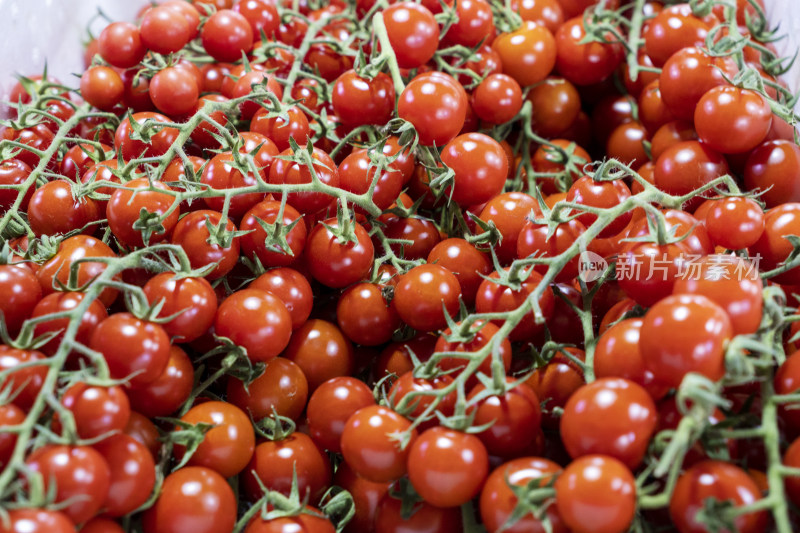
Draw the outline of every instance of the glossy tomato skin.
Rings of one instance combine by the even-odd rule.
[[[719,501],[732,501],[734,507],[749,505],[760,499],[762,495],[756,484],[745,471],[734,465],[720,461],[704,461],[692,467],[679,478],[670,502],[670,516],[679,533],[698,533],[706,531],[706,527],[697,520],[696,514],[702,510],[706,500],[710,498]],[[745,533],[763,531],[767,524],[768,517],[765,511],[738,515],[734,520],[736,530]]]
[[[188,465],[210,468],[227,479],[241,472],[251,459],[255,445],[255,436],[250,419],[240,408],[225,402],[215,401],[207,401],[192,407],[180,420],[191,425],[202,423],[214,426],[204,434],[203,440],[189,460]],[[174,452],[177,459],[182,458],[186,449],[180,445],[175,445]]]
[[[106,27],[98,37],[98,52],[108,63],[118,68],[128,68],[136,66],[146,53],[146,46],[142,43],[139,29],[133,24],[126,22],[114,22]]]
[[[514,118],[520,110],[523,104],[521,87],[515,79],[505,74],[496,73],[488,76],[476,87],[472,94],[471,104],[474,112],[481,120],[494,124],[503,124]]]
[[[45,445],[31,453],[26,460],[26,466],[32,471],[41,475],[45,490],[49,487],[55,487],[55,502],[73,501],[62,511],[75,523],[82,523],[95,515],[103,505],[110,486],[110,467],[101,454],[89,447],[83,446]]]
[[[667,244],[661,245],[651,242],[632,242],[622,248],[616,264],[616,276],[619,287],[632,299],[638,304],[644,307],[652,306],[673,292],[674,284],[686,263],[689,250],[681,243]]]
[[[354,499],[355,515],[343,530],[347,533],[357,533],[372,530],[379,503],[389,490],[389,483],[373,483],[357,476],[347,463],[342,462],[338,467],[334,479],[334,484],[343,488],[349,492]]]
[[[74,230],[81,229],[100,218],[99,209],[96,202],[88,197],[74,198],[70,183],[66,180],[54,180],[39,187],[31,196],[27,208],[28,219],[32,230],[37,236],[57,234],[65,234]],[[92,233],[94,228],[90,225],[82,233]]]
[[[703,43],[710,28],[706,20],[695,17],[687,4],[681,4],[666,8],[650,20],[643,33],[646,52],[656,66],[662,66],[675,52],[685,47],[697,46]]]
[[[93,386],[82,383],[76,383],[66,390],[61,399],[62,405],[73,414],[78,436],[85,439],[92,439],[111,432],[123,430],[127,424],[130,413],[130,405],[128,397],[120,386],[105,387]]]
[[[502,239],[495,247],[495,253],[502,264],[507,264],[517,257],[517,242],[520,233],[527,220],[527,216],[533,212],[539,213],[538,201],[526,193],[516,192],[507,192],[499,195],[489,201],[480,213],[479,218],[485,222],[493,222],[502,235]]]
[[[161,375],[154,381],[145,385],[131,388],[127,393],[132,406],[135,410],[150,417],[169,416],[180,408],[190,395],[194,384],[194,367],[190,358],[179,346],[174,345],[169,348],[170,352],[168,363]]]
[[[676,281],[673,290],[675,294],[699,294],[707,297],[725,310],[730,319],[734,335],[755,333],[761,322],[763,306],[763,283],[758,274],[758,269],[747,260],[725,255],[714,255],[699,259],[697,266]]]
[[[18,159],[9,159],[0,163],[0,184],[7,185],[20,185],[26,181],[31,172],[31,167]],[[0,213],[5,213],[18,199],[20,192],[12,189],[2,189],[0,192]],[[26,193],[24,191],[20,206],[27,206],[34,191],[34,187],[29,187]],[[62,167],[62,173],[66,173]]]
[[[293,517],[281,517],[268,520],[265,520],[258,515],[252,519],[244,530],[244,533],[335,533],[336,530],[331,522],[326,518],[310,514],[300,514]]]
[[[541,420],[540,400],[531,387],[524,383],[511,387],[514,379],[506,378],[508,389],[504,394],[490,396],[476,405],[474,423],[477,427],[495,421],[488,429],[476,435],[481,441],[492,456],[507,458],[519,456],[531,447],[540,432]],[[483,384],[479,384],[470,391],[468,400],[487,390]]]
[[[800,438],[793,441],[785,452],[783,459],[783,464],[790,467],[795,468],[800,467]],[[800,502],[800,480],[797,476],[785,478],[786,488],[787,494],[790,500],[796,505]]]
[[[341,435],[348,420],[355,412],[364,407],[375,405],[375,401],[371,389],[358,379],[350,377],[337,377],[329,380],[320,385],[311,396],[308,403],[307,414],[310,436],[321,448],[334,452],[341,452]]]
[[[366,124],[385,125],[391,118],[394,110],[395,92],[391,78],[386,74],[382,72],[370,80],[362,78],[353,70],[349,70],[338,77],[333,86],[331,101],[336,114],[346,125],[355,127]]]
[[[83,292],[56,292],[47,295],[37,304],[33,311],[33,317],[39,317],[65,311],[69,311],[80,305],[85,296]],[[96,326],[108,316],[106,309],[100,300],[93,300],[81,318],[75,337],[76,342],[88,345],[91,334]],[[66,329],[69,324],[69,318],[62,318],[42,321],[35,326],[33,333],[37,336],[47,333]],[[56,335],[52,340],[41,347],[42,352],[52,356],[58,349],[64,332]]]
[[[243,289],[229,296],[218,308],[214,326],[216,334],[230,339],[247,350],[248,357],[255,362],[265,362],[275,357],[288,345],[291,334],[291,316],[282,301],[271,292],[258,289]]]
[[[302,370],[308,382],[309,391],[313,391],[327,380],[337,377],[350,375],[353,371],[355,365],[353,348],[351,343],[339,328],[335,324],[319,319],[311,319],[293,332],[290,340],[282,356],[296,363]]]
[[[169,359],[169,338],[163,328],[158,324],[141,320],[128,313],[115,313],[104,320],[94,329],[88,346],[104,355],[113,379],[124,379],[130,377],[129,382],[135,386],[148,384],[156,380],[165,369]]]
[[[393,411],[378,405],[361,408],[348,419],[341,436],[341,448],[345,460],[358,475],[370,481],[381,483],[390,482],[400,478],[407,472],[407,461],[410,445],[417,436],[416,428],[412,431],[409,446],[401,450],[397,441],[391,438],[390,434],[407,431],[411,425],[409,421]]]
[[[466,117],[468,102],[462,86],[449,75],[436,73],[436,75],[419,75],[408,84],[401,94],[397,106],[398,117],[406,120],[413,124],[419,136],[419,144],[442,146],[455,138],[462,128]]]
[[[401,277],[395,289],[395,296],[393,302],[401,319],[411,327],[420,331],[430,331],[443,328],[447,324],[443,308],[452,316],[458,310],[461,291],[460,284],[454,274],[442,266],[425,264],[413,268]]]
[[[337,323],[348,338],[355,343],[366,346],[376,346],[388,342],[400,324],[400,319],[394,306],[386,301],[380,285],[372,283],[359,283],[350,287],[340,296],[337,306]]]
[[[685,375],[690,372],[697,372],[712,380],[718,380],[725,375],[724,356],[724,345],[733,335],[730,319],[724,310],[705,296],[697,295],[678,294],[665,298],[650,308],[645,316],[641,330],[639,346],[646,367],[652,371],[658,381],[673,387],[679,386]],[[674,335],[675,331],[682,331],[680,336]]]
[[[746,249],[756,243],[764,230],[764,213],[760,205],[750,198],[738,197],[731,197],[714,201],[706,214],[705,222],[709,235],[716,244],[732,250]]]
[[[492,270],[491,260],[489,256],[464,239],[458,238],[448,238],[435,245],[428,255],[427,262],[439,265],[451,271],[457,278],[462,291],[462,298],[469,307],[474,304],[478,288],[483,279],[480,275],[489,275]]]
[[[7,373],[4,380],[10,392],[14,397],[13,404],[24,410],[28,410],[34,403],[46,379],[48,368],[44,365],[30,365]],[[0,371],[8,371],[18,366],[45,360],[45,355],[39,351],[19,349],[0,344]]]
[[[608,77],[617,69],[623,58],[623,49],[619,43],[608,44],[598,42],[580,43],[586,36],[582,16],[565,21],[558,29],[555,34],[555,40],[557,52],[556,59],[556,67],[559,73],[576,85],[589,85],[601,82]]]
[[[634,477],[622,463],[613,458],[601,455],[588,455],[575,460],[567,466],[555,482],[556,498],[556,506],[565,524],[575,533],[622,533],[626,531],[633,520],[636,509],[636,486]]]
[[[588,206],[610,208],[620,204],[630,197],[630,191],[626,184],[620,180],[597,182],[587,175],[574,182],[567,193],[567,201],[569,201]],[[617,234],[627,226],[631,219],[631,213],[629,210],[613,220],[599,233],[598,237],[606,238]],[[588,229],[597,219],[597,215],[590,213],[583,213],[576,218]]]
[[[433,427],[421,433],[411,446],[408,458],[408,466],[409,478],[415,489],[425,501],[437,507],[443,508],[460,506],[478,494],[488,474],[489,461],[486,449],[476,436],[440,427]]]
[[[12,335],[17,335],[25,320],[31,317],[35,311],[36,307],[42,298],[42,289],[35,275],[27,268],[23,266],[7,265],[0,265],[0,307],[7,330]]]
[[[277,414],[295,420],[299,419],[308,398],[308,386],[307,381],[301,369],[290,360],[282,358],[274,358],[266,363],[263,373],[245,387],[245,383],[233,376],[229,376],[227,384],[227,400],[249,414],[256,421],[272,415],[274,409]]]
[[[732,77],[736,72],[735,66],[731,64],[727,58],[712,58],[698,48],[690,47],[679,50],[667,60],[663,67],[659,80],[659,86],[663,100],[670,112],[677,118],[688,120],[693,120],[697,104],[705,93],[716,86],[726,84],[723,76]]]
[[[204,278],[196,277],[177,278],[170,272],[154,275],[143,287],[144,292],[151,305],[163,300],[163,305],[160,312],[161,317],[167,317],[180,313],[169,321],[161,324],[166,333],[179,342],[191,342],[204,334],[213,323],[217,307],[217,298],[212,287]]]
[[[785,203],[768,211],[765,216],[765,229],[757,242],[750,247],[750,256],[760,256],[759,268],[762,272],[777,268],[787,259],[793,248],[786,236],[798,234],[800,223],[800,203]],[[774,281],[785,284],[800,284],[800,268],[795,267],[773,277]]]
[[[526,20],[519,28],[512,32],[499,35],[491,44],[492,48],[499,56],[503,73],[516,80],[522,88],[544,80],[552,70],[556,63],[557,48],[554,36],[546,27]]]
[[[201,37],[204,49],[215,59],[222,62],[232,62],[241,59],[241,54],[250,50],[253,43],[253,30],[248,19],[237,11],[223,9],[211,15],[201,31]]]
[[[289,249],[283,248],[277,250],[264,244],[270,233],[262,226],[262,222],[268,227],[278,223],[278,217],[282,203],[270,200],[265,200],[252,207],[244,216],[240,225],[240,230],[250,232],[241,236],[241,247],[248,257],[257,257],[264,267],[289,266],[298,260],[306,244],[307,234],[306,224],[298,211],[288,204],[284,206],[281,222],[282,226],[295,225],[284,235]]]
[[[774,377],[774,385],[776,393],[781,394],[791,394],[800,390],[800,352],[794,352],[788,356],[784,362],[779,368]],[[786,424],[792,433],[796,433],[800,427],[800,416],[797,409],[790,408],[797,404],[788,404],[780,409],[780,417]]]
[[[10,403],[0,406],[0,428],[4,429],[24,423],[26,416],[24,411],[12,403]],[[17,442],[17,434],[10,432],[0,433],[0,468],[4,469],[11,458],[15,446]]]
[[[223,152],[217,154],[209,160],[200,177],[200,182],[215,190],[222,191],[254,186],[258,183],[258,179],[251,169],[244,173],[234,166],[234,155],[230,152]],[[230,201],[228,215],[236,219],[242,216],[257,204],[264,199],[264,194],[256,192],[233,194]],[[221,212],[224,205],[224,196],[210,196],[203,198],[204,203],[211,209],[217,212]],[[273,155],[277,154],[277,149],[271,143],[265,143],[272,148]],[[259,168],[259,177],[263,180],[265,171]]]
[[[657,401],[668,392],[665,386],[658,384],[654,373],[646,368],[639,347],[640,332],[643,320],[639,318],[629,318],[620,321],[603,331],[598,340],[595,348],[594,367],[596,378],[623,378],[641,386]]]
[[[553,234],[548,236],[549,230],[547,224],[538,224],[530,220],[526,222],[519,234],[517,242],[517,257],[523,259],[531,256],[542,257],[555,257],[565,252],[586,229],[585,225],[577,219],[573,219],[566,222],[558,224]],[[556,277],[556,281],[567,282],[578,275],[580,256],[576,254],[573,259],[567,262]],[[534,266],[535,271],[543,275],[549,270],[549,265],[540,264]]]
[[[800,148],[793,142],[786,140],[779,139],[765,142],[755,148],[748,157],[744,169],[744,184],[749,191],[759,189],[765,192],[759,198],[766,203],[768,208],[778,207],[782,203],[800,202],[800,180]]]
[[[93,237],[82,235],[77,235],[64,239],[60,244],[56,253],[36,271],[44,296],[56,291],[57,281],[66,286],[69,281],[69,276],[73,263],[79,259],[94,258],[111,258],[117,256],[108,245]],[[101,273],[107,268],[107,264],[102,262],[82,261],[77,267],[77,286],[84,286]],[[108,307],[116,298],[118,291],[110,287],[103,290],[99,296],[99,300]]]
[[[200,467],[185,467],[167,476],[163,483],[160,494],[154,505],[144,513],[144,533],[182,533],[190,530],[199,533],[227,533],[233,530],[236,519],[236,501],[232,490],[223,477],[211,469]]]
[[[453,183],[452,187],[445,192],[450,195],[451,200],[463,207],[478,205],[486,202],[501,192],[505,183],[508,172],[508,159],[501,145],[489,136],[479,133],[467,133],[458,136],[447,144],[442,150],[441,156],[442,162],[454,172]]]
[[[723,85],[712,88],[701,97],[694,112],[694,122],[699,138],[710,147],[722,153],[731,154],[748,152],[760,144],[767,137],[772,121],[772,112],[766,99],[756,91]]]
[[[83,525],[80,531],[82,533],[124,533],[124,531],[118,523],[108,518],[96,517]]]
[[[523,516],[513,525],[506,529],[502,529],[511,516],[518,502],[517,496],[513,493],[511,486],[525,486],[538,479],[537,486],[543,486],[550,482],[555,475],[561,472],[561,466],[547,459],[535,457],[523,457],[503,463],[490,473],[480,495],[480,515],[488,533],[497,533],[502,530],[511,533],[545,533],[545,528],[541,521],[530,513]],[[560,516],[555,505],[550,505],[546,511],[553,533],[567,533],[567,529]]]
[[[124,188],[114,190],[106,207],[106,215],[110,229],[120,243],[129,248],[143,247],[144,243],[141,231],[133,227],[140,218],[141,210],[164,216],[173,204],[175,198],[166,192],[174,190],[160,181],[151,181],[147,178],[137,178],[126,183]],[[161,224],[163,231],[153,231],[148,237],[148,244],[155,244],[168,238],[178,221],[179,210],[175,209],[162,219]]]
[[[413,506],[414,512],[406,518],[402,512],[402,502],[388,494],[381,499],[376,513],[374,527],[375,533],[410,533],[415,532],[438,533],[461,533],[463,530],[461,512],[459,508],[452,507],[448,508],[439,508],[421,501]]]
[[[308,167],[304,164],[282,159],[276,159],[268,171],[268,182],[273,185],[280,184],[300,184],[312,182],[312,176]],[[292,192],[287,194],[287,200],[289,204],[303,214],[316,212],[328,206],[332,200],[330,195],[320,192]],[[323,183],[336,188],[339,184],[339,175],[335,163],[326,152],[319,148],[314,147],[312,154],[313,167],[318,179]],[[281,156],[294,156],[294,151],[290,147],[279,154]]]
[[[163,155],[176,140],[179,132],[177,128],[152,126],[155,124],[172,122],[169,118],[161,114],[148,111],[142,111],[134,114],[122,121],[115,132],[114,141],[114,148],[120,152],[125,162],[140,157],[157,157]],[[131,119],[139,124],[139,127],[148,127],[151,132],[149,141],[130,138],[134,128],[131,123]]]
[[[329,228],[339,228],[339,222],[334,217],[315,226],[310,232],[305,250],[306,261],[311,275],[318,281],[324,285],[335,288],[342,288],[365,278],[371,269],[374,257],[374,248],[367,232],[361,224],[354,222],[352,226],[357,242],[352,242],[344,238],[340,239]]]
[[[265,290],[271,292],[283,301],[291,317],[293,329],[297,329],[304,324],[310,315],[312,309],[313,299],[312,289],[307,278],[298,271],[287,267],[279,267],[268,271],[258,277],[250,284],[250,288]]]
[[[549,428],[557,428],[560,419],[548,411],[554,407],[564,407],[569,399],[585,382],[583,370],[578,363],[563,353],[557,352],[554,356],[545,366],[534,371],[525,383],[531,387],[540,399],[549,399],[542,420],[543,426]],[[580,362],[585,361],[585,355],[583,351],[576,348],[563,349]]]
[[[436,50],[439,43],[439,29],[433,14],[425,6],[411,2],[401,2],[391,6],[383,11],[384,21],[390,44],[394,50],[400,68],[416,68],[422,66],[430,60]]]
[[[332,472],[328,457],[312,440],[307,434],[296,432],[283,439],[274,441],[264,441],[258,444],[244,474],[243,487],[248,498],[253,501],[257,500],[263,493],[256,479],[256,475],[268,490],[274,490],[288,496],[291,492],[292,480],[295,470],[297,477],[297,484],[301,498],[309,497],[313,501],[317,500],[330,484]]]
[[[490,279],[484,279],[479,288],[476,300],[476,311],[480,313],[512,311],[526,304],[542,280],[542,276],[533,270],[525,280],[521,282],[521,289],[517,290],[495,283]],[[544,328],[544,322],[537,324],[536,315],[533,309],[525,315],[509,334],[509,339],[515,341],[532,340],[535,335]],[[538,299],[538,304],[542,317],[546,320],[552,315],[555,295],[550,287],[545,287]],[[493,323],[502,327],[503,321],[497,320]],[[495,272],[489,278],[499,278],[499,274]]]
[[[560,426],[562,439],[567,450],[573,458],[595,454],[601,454],[616,458],[633,471],[641,462],[657,426],[656,406],[653,400],[644,388],[631,381],[621,378],[601,378],[580,388],[572,395],[564,408]]]
[[[370,153],[365,149],[356,149],[342,161],[339,167],[340,181],[340,188],[359,195],[367,193],[375,179],[378,168],[372,163]],[[382,210],[388,209],[397,199],[403,186],[404,178],[401,172],[390,164],[387,168],[382,169],[372,192],[371,201]],[[354,210],[358,213],[364,213],[363,208],[356,206]]]
[[[77,531],[73,523],[70,519],[64,512],[47,510],[35,508],[22,508],[8,511],[8,524],[0,524],[0,530],[4,533],[74,533]]]
[[[435,413],[426,413],[427,409],[434,403],[434,398],[425,394],[424,392],[443,389],[451,385],[454,380],[448,374],[429,378],[420,378],[414,377],[414,371],[409,371],[400,375],[397,380],[393,382],[388,394],[389,406],[413,420],[425,416],[418,426],[422,430],[427,429],[438,425],[437,413],[447,417],[453,414],[457,397],[454,390],[441,397],[435,408]],[[402,410],[398,409],[402,406]]]
[[[153,457],[145,446],[132,437],[124,434],[116,434],[101,441],[93,446],[96,451],[100,453],[109,466],[110,476],[110,484],[103,508],[108,516],[119,517],[132,512],[142,505],[150,496],[155,485],[155,465]]]
[[[208,223],[213,227],[221,226],[222,214],[212,210],[200,210],[192,212],[181,218],[175,228],[171,237],[171,243],[181,246],[188,256],[192,268],[199,269],[214,263],[218,264],[205,277],[212,280],[222,277],[233,269],[239,257],[240,243],[240,237],[236,236],[231,237],[228,242],[219,242],[209,243],[210,235],[208,228]],[[236,232],[236,226],[227,218],[224,226],[225,232]]]

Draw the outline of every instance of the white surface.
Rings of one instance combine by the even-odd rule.
[[[86,31],[88,24],[101,8],[112,20],[132,20],[141,6],[145,4],[146,0],[0,0],[0,19],[4,27],[0,32],[0,94],[4,100],[7,93],[15,82],[15,74],[31,75],[42,73],[46,60],[49,74],[54,76],[67,86],[78,86],[78,78],[72,75],[83,71],[83,44],[88,38]],[[107,24],[101,18],[92,24],[95,36]]]
[[[0,19],[3,23],[3,29],[0,33],[0,96],[4,96],[13,84],[15,74],[34,74],[41,73],[47,58],[48,71],[67,85],[77,86],[77,79],[72,74],[82,72],[82,44],[86,39],[86,27],[99,8],[114,20],[132,20],[138,10],[148,0],[0,0]],[[774,26],[780,24],[780,33],[786,36],[775,44],[782,56],[791,56],[800,45],[800,0],[766,0],[768,18]],[[783,77],[795,92],[800,88],[800,58],[790,72]],[[92,27],[96,35],[104,25],[103,20],[96,20]]]

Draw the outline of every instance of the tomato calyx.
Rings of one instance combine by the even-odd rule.
[[[296,423],[290,418],[278,414],[273,406],[271,415],[264,418],[254,424],[254,429],[259,436],[270,441],[281,441],[286,439],[296,431]]]
[[[165,417],[164,421],[175,425],[175,429],[168,434],[165,438],[167,442],[184,447],[185,449],[183,456],[178,464],[175,468],[177,470],[186,465],[190,460],[192,456],[203,442],[206,434],[216,426],[212,424],[201,422],[193,425],[178,418],[173,418]]]

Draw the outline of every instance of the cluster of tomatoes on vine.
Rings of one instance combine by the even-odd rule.
[[[78,97],[48,76],[22,79],[10,96],[14,115],[2,132],[0,175],[0,309],[3,314],[0,351],[0,494],[10,509],[0,531],[114,532],[132,528],[147,533],[465,531],[624,532],[633,525],[691,532],[733,527],[742,533],[786,526],[789,506],[800,505],[800,417],[787,398],[800,388],[800,353],[793,353],[792,307],[773,288],[791,296],[800,284],[795,237],[800,234],[800,163],[789,94],[777,77],[785,65],[775,55],[759,1],[677,3],[562,0],[376,2],[168,1],[144,8],[136,23],[112,22],[89,45]],[[580,278],[582,250],[617,264],[597,281]]]

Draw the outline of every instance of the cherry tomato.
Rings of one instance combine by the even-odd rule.
[[[588,455],[575,460],[566,467],[556,480],[555,484],[557,509],[567,527],[575,533],[622,533],[628,530],[636,510],[636,486],[634,477],[625,465],[612,457],[600,455]]]
[[[71,182],[64,180],[55,180],[47,183],[37,189],[30,198],[27,209],[28,220],[32,230],[37,236],[69,233],[74,230],[79,230],[83,233],[93,233],[95,228],[88,225],[100,219],[99,208],[95,201],[87,197],[75,198],[72,192]]]
[[[676,484],[669,506],[670,515],[675,526],[680,533],[692,533],[706,531],[708,527],[697,519],[697,514],[706,506],[709,499],[732,502],[734,508],[753,504],[762,497],[755,483],[745,471],[732,464],[720,461],[706,461],[696,465],[681,475]],[[767,524],[768,519],[765,511],[740,514],[733,520],[736,530],[743,533],[763,531]]]
[[[129,313],[116,313],[111,315],[96,326],[90,338],[89,347],[101,353],[107,362],[112,379],[129,379],[130,384],[136,386],[152,383],[162,374],[168,363],[170,346],[168,335],[160,325],[138,319]]]
[[[61,403],[73,415],[78,436],[85,439],[92,439],[111,432],[123,430],[127,424],[130,413],[130,405],[129,400],[124,391],[118,386],[105,387],[93,386],[78,382],[67,389],[61,398]]]
[[[189,530],[199,533],[225,533],[233,530],[237,517],[236,512],[237,506],[233,491],[222,476],[210,469],[202,467],[186,467],[172,473],[165,478],[158,498],[153,506],[144,513],[144,533],[181,533]]]
[[[408,459],[408,471],[409,479],[417,492],[427,503],[442,508],[459,506],[469,501],[478,494],[488,474],[489,463],[487,450],[477,436],[441,427],[434,427],[423,432],[414,441],[410,448]]]
[[[71,501],[62,512],[74,523],[82,523],[95,515],[103,506],[108,493],[111,479],[109,465],[100,453],[86,446],[45,445],[32,452],[26,459],[26,466],[34,473],[41,475],[45,491],[51,488],[55,494],[55,502]]]
[[[394,306],[386,301],[380,285],[372,283],[359,283],[350,287],[340,296],[337,306],[337,323],[347,337],[355,343],[367,346],[374,346],[384,344],[390,340],[394,331],[400,326],[400,319]]]
[[[528,512],[511,526],[504,529],[504,525],[508,522],[515,510],[519,498],[512,492],[512,487],[525,487],[532,483],[536,487],[546,486],[561,469],[559,465],[547,459],[535,457],[526,457],[509,461],[499,466],[490,473],[480,495],[480,515],[488,533],[498,533],[503,530],[512,533],[542,533],[546,531],[540,519]],[[555,505],[549,505],[546,512],[553,533],[566,533],[567,529],[562,520]]]
[[[411,422],[387,408],[378,405],[364,407],[355,412],[347,421],[341,435],[341,448],[344,459],[359,476],[373,482],[382,483],[397,480],[407,472],[407,460],[409,456],[410,447],[417,435],[416,429],[412,429],[409,444],[403,449],[392,435],[409,430]]]
[[[243,481],[243,487],[249,499],[256,500],[262,496],[262,490],[256,480],[257,477],[268,490],[275,490],[288,496],[292,488],[293,477],[296,472],[298,489],[301,498],[310,498],[316,501],[330,484],[332,473],[328,457],[312,440],[309,436],[303,433],[295,432],[283,439],[272,441],[263,441],[257,445],[247,468]]]
[[[96,451],[100,453],[107,463],[110,470],[110,483],[103,507],[107,516],[118,517],[131,513],[147,501],[150,496],[155,485],[155,464],[152,456],[144,445],[132,437],[124,434],[116,434],[101,441],[93,446]]]
[[[514,457],[520,455],[530,448],[539,433],[541,421],[541,412],[538,398],[532,388],[523,383],[512,387],[513,378],[505,378],[509,388],[504,394],[491,396],[479,402],[475,409],[474,425],[479,426],[495,421],[488,429],[476,434],[491,455],[501,457]],[[468,401],[487,390],[483,384],[479,384],[469,392]]]
[[[73,523],[70,519],[64,512],[47,510],[35,508],[21,508],[8,511],[7,522],[0,524],[0,530],[4,533],[75,533],[76,529]],[[85,527],[80,531],[88,531]]]
[[[519,112],[523,104],[521,87],[515,79],[505,74],[490,74],[473,90],[471,103],[474,112],[481,120],[494,124],[503,124],[514,118]]]
[[[352,344],[335,324],[319,319],[310,319],[292,333],[291,338],[282,356],[297,364],[302,370],[307,379],[309,390],[313,391],[323,383],[330,379],[351,374],[355,364]]]
[[[248,19],[237,11],[223,9],[211,15],[205,23],[201,32],[202,44],[208,54],[218,61],[225,62],[233,62],[241,59],[242,53],[250,50],[253,44],[253,30]]]
[[[177,411],[190,396],[194,383],[194,368],[188,355],[180,347],[172,345],[170,349],[169,359],[165,368],[161,375],[154,381],[145,385],[131,388],[127,393],[131,404],[136,411],[151,417],[168,416]]]
[[[656,428],[657,419],[656,408],[652,398],[642,386],[623,378],[601,378],[576,390],[565,406],[560,425],[562,439],[567,450],[573,458],[595,454],[607,455],[621,461],[630,469],[636,468],[641,462]]]
[[[501,145],[489,136],[479,133],[469,133],[458,136],[442,148],[441,157],[442,163],[453,171],[453,184],[445,192],[452,200],[463,207],[467,207],[484,203],[502,192],[508,173],[508,159]]]
[[[21,266],[11,265],[0,265],[0,311],[8,332],[12,335],[17,335],[25,320],[31,317],[42,298],[42,289],[36,276],[28,269]]]
[[[724,358],[724,345],[733,336],[733,332],[730,319],[724,309],[706,297],[698,294],[677,294],[664,299],[652,306],[645,316],[641,329],[639,346],[646,368],[652,371],[658,381],[673,387],[679,386],[685,375],[691,372],[697,372],[712,380],[718,380],[725,375]],[[680,336],[675,336],[674,331],[682,331]]]
[[[349,492],[353,498],[355,509],[355,514],[344,530],[347,533],[358,533],[372,529],[379,503],[388,491],[390,485],[383,483],[373,483],[357,476],[347,463],[341,462],[338,467],[334,479],[334,484],[343,488]]]
[[[273,414],[273,408],[278,415],[298,420],[305,406],[308,395],[308,383],[300,367],[288,359],[280,358],[274,358],[266,363],[262,373],[247,385],[236,377],[230,376],[227,382],[227,400],[248,413],[253,419],[258,421]]]
[[[454,139],[463,127],[466,116],[468,104],[466,94],[458,81],[446,74],[420,74],[409,82],[401,94],[397,106],[397,115],[413,125],[419,137],[420,144],[442,146]]]
[[[404,513],[402,501],[387,494],[381,499],[376,512],[374,527],[375,533],[410,533],[415,532],[438,533],[459,533],[463,531],[461,511],[457,507],[443,508],[435,507],[424,502],[420,502],[414,505],[410,513]]]
[[[122,101],[124,93],[124,86],[121,78],[118,73],[111,68],[103,66],[95,66],[85,71],[81,78],[81,82],[80,86],[82,95],[86,101],[95,107],[103,111],[109,111]]]
[[[438,47],[439,41],[439,27],[432,13],[425,6],[411,2],[400,2],[383,9],[384,22],[389,41],[397,59],[399,67],[408,69],[420,67],[429,61]]]
[[[493,49],[499,56],[503,73],[516,80],[520,86],[525,87],[542,81],[549,75],[556,63],[557,45],[552,33],[544,26],[525,20],[518,29],[509,33],[500,34],[491,45]]]
[[[495,271],[488,279],[484,279],[479,288],[476,300],[476,312],[484,313],[512,311],[529,304],[531,311],[525,314],[509,334],[509,339],[513,341],[532,340],[535,335],[544,328],[544,321],[552,315],[554,304],[554,295],[551,287],[546,287],[541,291],[537,301],[540,314],[543,319],[541,323],[537,323],[537,316],[530,297],[538,289],[543,277],[535,271],[531,271],[527,277],[520,282],[520,289],[516,290],[511,287],[495,283],[492,279],[499,279],[499,274]],[[495,325],[502,326],[503,320],[494,320]]]
[[[782,265],[793,251],[793,246],[786,237],[790,235],[798,235],[797,228],[800,221],[800,203],[785,203],[768,211],[764,217],[765,228],[757,242],[750,247],[750,256],[760,258],[758,266],[761,271],[767,271],[777,268]],[[773,277],[774,281],[786,284],[800,284],[800,268],[794,267]]]
[[[197,277],[188,277],[178,278],[171,273],[165,272],[152,277],[143,288],[145,294],[151,305],[162,302],[160,315],[164,317],[176,316],[162,325],[166,333],[180,342],[191,342],[204,334],[213,323],[217,308],[217,299],[212,287],[205,279]]]
[[[391,78],[385,73],[379,73],[373,78],[369,80],[361,77],[353,70],[348,70],[339,77],[334,84],[331,100],[334,111],[344,124],[353,127],[369,124],[384,125],[392,118],[395,100],[395,91]],[[390,9],[387,9],[384,14],[391,13]]]
[[[290,268],[282,267],[269,270],[254,280],[249,287],[255,289],[266,290],[281,299],[289,312],[292,323],[292,329],[296,330],[306,322],[312,310],[313,298],[312,288],[305,276],[296,270]]]
[[[593,40],[587,43],[581,44],[586,36],[583,17],[579,16],[565,21],[558,29],[555,34],[556,54],[556,67],[561,75],[576,85],[589,85],[601,82],[612,74],[620,64],[623,59],[623,49],[621,44],[613,42],[613,37],[608,36],[612,42],[604,43]]]
[[[748,157],[744,167],[744,184],[748,190],[758,190],[763,191],[759,198],[765,202],[768,208],[778,207],[780,204],[800,201],[800,189],[796,178],[800,176],[800,148],[794,142],[785,140],[773,140],[764,143],[754,149]]]
[[[356,242],[351,241],[347,236],[338,236],[333,232],[338,228],[345,232],[336,218],[331,218],[322,223],[318,224],[310,231],[305,250],[307,265],[312,276],[321,283],[329,287],[340,288],[350,285],[365,278],[371,269],[374,258],[374,248],[367,232],[361,224],[354,222],[350,228],[355,236]]]
[[[452,272],[459,282],[464,302],[469,306],[473,305],[479,286],[483,279],[480,275],[489,275],[492,271],[491,260],[489,256],[464,239],[458,238],[448,238],[435,245],[428,255],[427,262],[441,266]]]
[[[280,299],[272,293],[264,290],[251,288],[235,292],[222,302],[217,311],[214,326],[217,335],[229,338],[233,342],[245,349],[249,358],[254,362],[265,362],[277,356],[288,345],[291,334],[291,317],[286,307]]]
[[[431,331],[443,328],[447,325],[445,311],[452,316],[457,312],[459,305],[459,297],[461,293],[460,284],[454,274],[442,266],[425,264],[414,267],[401,277],[395,289],[394,304],[398,314],[403,321],[411,327],[420,331]]]
[[[114,67],[121,68],[128,68],[136,66],[144,57],[146,50],[145,46],[142,42],[139,28],[128,22],[112,22],[100,34],[98,38],[98,51],[102,58]]]
[[[533,212],[537,213],[541,212],[537,200],[527,194],[519,192],[506,192],[498,195],[489,201],[480,213],[479,218],[485,222],[493,222],[503,238],[494,249],[495,253],[502,264],[507,264],[517,257],[517,241],[526,221],[526,217]]]
[[[179,220],[173,231],[170,242],[180,246],[188,256],[192,268],[199,269],[216,264],[216,266],[204,275],[209,279],[217,279],[225,275],[232,270],[238,260],[240,247],[240,237],[234,234],[237,230],[235,225],[227,217],[223,228],[221,212],[209,210],[200,210],[191,212]],[[210,234],[213,229],[214,235]]]

